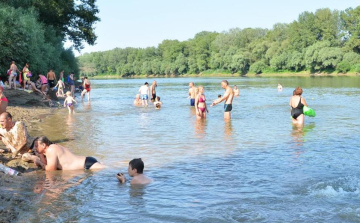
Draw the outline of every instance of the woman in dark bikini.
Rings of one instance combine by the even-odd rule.
[[[206,119],[206,113],[210,113],[209,112],[206,105],[205,100],[206,102],[206,98],[204,94],[204,88],[201,86],[199,86],[198,89],[198,93],[195,98],[195,107],[197,118],[198,119],[202,119],[202,118]]]
[[[292,120],[293,124],[303,125],[304,124],[304,120],[303,107],[306,106],[307,106],[306,100],[302,97],[301,96],[303,92],[302,88],[301,87],[297,87],[294,91],[293,95],[290,99],[289,105],[291,106],[291,112]]]

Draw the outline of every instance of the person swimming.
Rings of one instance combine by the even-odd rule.
[[[143,174],[144,167],[144,163],[141,158],[137,158],[139,159],[134,159],[129,162],[128,171],[129,176],[133,178],[130,183],[132,185],[144,185],[152,182],[152,180]],[[116,176],[120,183],[125,183],[126,181],[125,175],[122,173],[118,173]]]
[[[156,109],[160,109],[162,105],[162,101],[161,103],[160,98],[161,97],[157,96],[156,95],[154,105]]]

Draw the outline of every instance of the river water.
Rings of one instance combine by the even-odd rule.
[[[240,89],[240,97],[236,97],[233,102],[232,121],[224,122],[222,105],[210,107],[207,121],[196,121],[194,109],[190,107],[187,95],[189,82],[204,86],[208,104],[224,92],[220,85],[221,78],[159,78],[157,92],[163,102],[162,110],[155,110],[153,106],[144,108],[131,105],[140,86],[146,81],[152,83],[151,79],[92,80],[92,101],[80,103],[75,108],[77,113],[69,116],[66,109],[60,109],[43,121],[40,131],[30,133],[36,135],[45,134],[52,140],[71,149],[76,154],[95,157],[107,165],[107,169],[95,172],[89,171],[59,171],[55,173],[33,172],[22,177],[26,183],[12,186],[11,191],[19,196],[25,196],[28,201],[18,207],[20,211],[19,222],[232,222],[360,222],[360,195],[359,142],[360,124],[359,109],[360,77],[326,77],[306,78],[228,78],[230,85],[236,84]],[[302,86],[307,104],[317,112],[316,118],[306,117],[304,128],[292,127],[290,116],[289,99],[296,86]],[[114,175],[118,172],[127,173],[128,162],[134,158],[142,158],[145,163],[145,174],[154,179],[154,183],[144,187],[132,187],[128,184],[120,185]],[[285,87],[281,93],[276,90],[278,81]]]

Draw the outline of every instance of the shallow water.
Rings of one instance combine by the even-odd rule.
[[[190,108],[187,96],[188,82],[193,81],[198,85],[204,85],[208,104],[220,94],[224,93],[220,86],[221,78],[172,78],[158,79],[157,92],[163,102],[162,110],[155,110],[153,106],[141,109],[132,105],[133,99],[144,79],[104,80],[92,80],[92,104],[86,102],[76,105],[76,114],[69,116],[66,109],[61,109],[45,120],[40,131],[31,133],[34,135],[46,134],[52,140],[72,149],[73,153],[95,157],[107,165],[107,169],[98,172],[68,171],[46,174],[42,172],[31,173],[21,178],[25,183],[2,189],[11,191],[15,196],[26,197],[29,201],[17,207],[20,211],[19,222],[167,222],[360,222],[360,200],[359,139],[360,127],[359,109],[360,77],[315,78],[228,78],[230,84],[240,87],[241,96],[235,98],[233,104],[232,121],[224,122],[222,105],[210,107],[207,121],[196,121],[194,108]],[[317,114],[315,118],[306,117],[304,129],[299,129],[291,126],[289,99],[296,85],[304,88],[304,97]],[[140,157],[145,161],[145,173],[156,181],[145,187],[134,187],[119,184],[115,177],[116,172],[126,172],[128,163],[131,159]],[[278,81],[285,87],[281,93],[276,90]]]

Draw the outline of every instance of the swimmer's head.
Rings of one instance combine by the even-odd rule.
[[[218,98],[221,98],[222,97],[220,93],[218,96]]]
[[[136,99],[140,99],[140,94],[136,94]]]
[[[160,101],[160,97],[158,96],[157,95],[155,99],[157,100],[155,101]]]
[[[71,96],[71,92],[69,91],[67,91],[66,94],[67,96]]]
[[[34,142],[34,146],[37,151],[42,154],[43,153],[45,152],[45,148],[49,146],[54,143],[49,140],[46,136],[41,136],[37,138],[35,138]]]
[[[161,104],[160,103],[156,103],[155,107],[157,108],[155,109],[160,109],[161,108]]]
[[[128,171],[129,175],[133,177],[136,174],[134,173],[141,174],[143,173],[144,165],[143,160],[142,162],[141,158],[137,158],[139,159],[134,159],[129,162],[129,164]]]
[[[301,96],[303,92],[302,88],[301,87],[297,87],[294,91],[294,93],[293,91],[294,95],[298,95]]]

